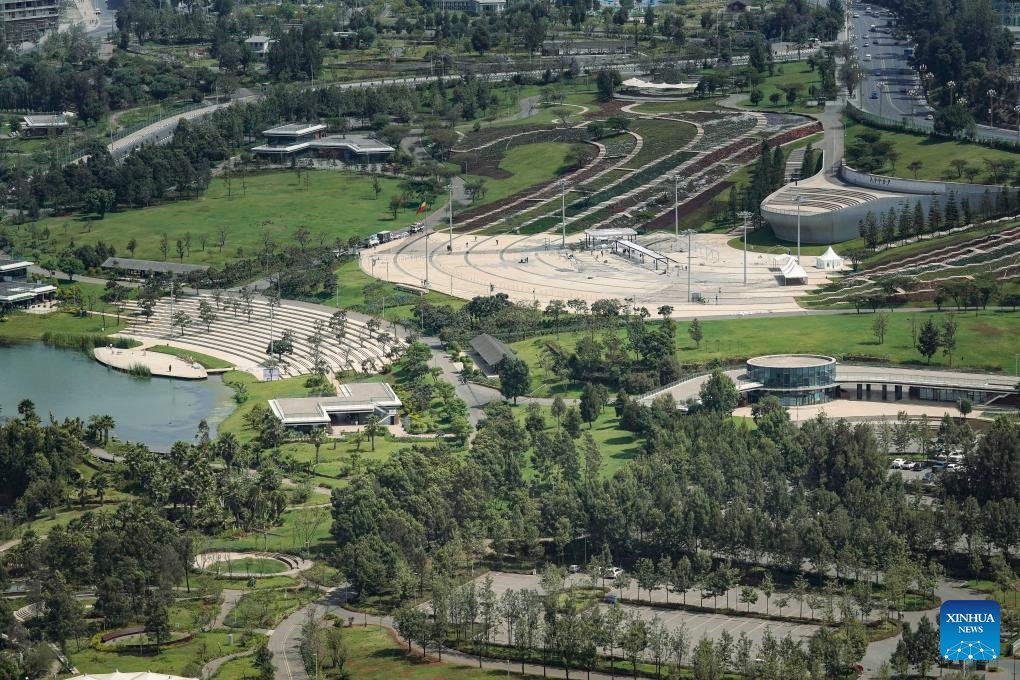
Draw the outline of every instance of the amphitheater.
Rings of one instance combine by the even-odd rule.
[[[674,316],[709,316],[800,311],[794,298],[826,280],[824,271],[813,269],[814,257],[802,258],[809,277],[806,284],[785,286],[778,272],[779,257],[752,252],[747,253],[748,284],[743,285],[743,252],[727,246],[728,235],[700,234],[693,238],[691,257],[691,290],[706,301],[687,303],[687,238],[659,233],[637,238],[640,244],[674,260],[665,269],[648,258],[630,257],[603,250],[582,250],[584,234],[568,236],[566,249],[560,247],[560,238],[551,234],[523,235],[453,234],[452,251],[447,253],[447,234],[432,234],[426,254],[424,236],[388,243],[371,253],[363,254],[359,264],[366,273],[400,283],[423,286],[427,258],[430,289],[461,298],[505,293],[513,300],[544,305],[553,300],[582,299],[590,303],[600,299],[621,299],[636,307],[646,307],[654,313],[662,304],[674,307]]]
[[[213,356],[233,363],[238,370],[249,371],[261,379],[270,337],[270,308],[266,298],[256,297],[253,301],[250,323],[244,312],[234,313],[228,304],[218,311],[218,320],[213,322],[209,330],[199,320],[198,307],[200,300],[205,299],[216,308],[215,299],[206,295],[193,295],[175,299],[174,312],[183,311],[191,317],[192,323],[182,336],[179,327],[170,328],[170,298],[162,298],[155,307],[153,316],[147,321],[139,313],[135,302],[127,310],[135,313],[127,329],[118,335],[139,340],[146,344],[170,342],[176,347]],[[292,301],[283,301],[273,312],[273,337],[279,339],[286,328],[294,334],[294,352],[284,356],[279,372],[285,376],[312,373],[314,360],[308,338],[313,335],[315,322],[323,322],[325,339],[320,348],[323,359],[332,371],[352,370],[366,372],[379,369],[388,362],[393,349],[402,342],[394,337],[394,328],[386,327],[379,333],[373,334],[367,326],[367,318],[348,311],[345,336],[340,344],[329,332],[328,323],[334,310],[322,306]]]
[[[764,199],[761,205],[762,215],[778,238],[792,242],[797,241],[799,220],[800,242],[810,244],[832,244],[856,238],[860,235],[860,225],[869,212],[878,217],[892,207],[899,211],[905,206],[913,207],[919,201],[926,212],[933,203],[943,204],[952,194],[957,200],[968,199],[975,208],[988,193],[995,198],[999,192],[1007,191],[1017,193],[1015,189],[1001,186],[913,180],[861,173],[840,162],[833,173],[824,171],[804,180],[787,184]]]

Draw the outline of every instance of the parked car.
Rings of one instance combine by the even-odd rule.
[[[934,120],[934,116],[931,114],[927,114],[925,118],[925,120],[929,121],[933,121]]]
[[[617,603],[617,596],[611,593],[604,596],[604,602],[607,604],[612,605]]]
[[[875,100],[879,99],[879,92],[877,91],[872,91],[870,95],[870,99]]]
[[[895,458],[891,463],[891,469],[902,469],[906,463],[905,459],[899,458]]]
[[[610,566],[605,568],[603,575],[606,578],[615,578],[619,576],[623,573],[623,569],[614,566]]]
[[[581,572],[581,566],[576,564],[572,564],[568,566],[568,572],[572,574],[576,574]]]

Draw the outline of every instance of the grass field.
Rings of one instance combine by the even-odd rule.
[[[951,163],[954,159],[963,159],[971,167],[981,170],[973,181],[984,183],[994,182],[984,159],[1020,161],[1020,154],[988,148],[975,144],[926,136],[877,130],[863,124],[847,119],[845,123],[846,133],[846,147],[851,147],[863,132],[871,130],[880,133],[881,139],[891,143],[899,158],[894,169],[889,162],[876,173],[912,179],[915,175],[908,167],[911,162],[916,161],[922,164],[917,174],[917,179],[968,182],[966,175],[961,177]]]
[[[115,318],[95,316],[80,317],[59,311],[43,315],[18,312],[12,314],[4,321],[0,322],[0,339],[11,341],[21,341],[40,340],[45,332],[76,334],[112,334],[127,327],[124,321],[118,326]]]
[[[191,664],[200,665],[210,659],[236,652],[243,651],[245,647],[235,635],[235,645],[229,645],[226,632],[198,633],[192,641],[179,646],[163,649],[158,655],[121,653],[101,651],[85,647],[81,651],[70,653],[71,660],[81,673],[89,674],[102,673],[148,671],[172,675],[187,675],[182,671]],[[75,649],[74,642],[70,642],[70,649]]]
[[[398,290],[394,284],[385,282],[368,275],[361,270],[357,261],[352,259],[344,262],[336,271],[339,293],[339,307],[348,308],[367,305],[378,305],[378,309],[371,309],[372,314],[392,321],[411,317],[413,303],[401,304],[392,304],[408,297],[407,293]],[[431,290],[424,298],[432,304],[447,304],[459,309],[466,301]],[[317,300],[323,304],[337,306],[337,297],[333,296],[327,299]],[[373,286],[377,292],[371,294],[371,301],[366,297],[365,286]],[[378,272],[381,276],[386,274],[383,266]],[[382,307],[384,299],[387,303],[384,311]]]
[[[349,658],[345,667],[356,679],[393,680],[399,679],[430,680],[497,680],[508,677],[523,677],[509,669],[487,670],[464,665],[441,662],[429,662],[406,653],[406,647],[398,646],[385,630],[375,626],[344,628],[344,636],[349,652]]]
[[[182,349],[165,345],[155,345],[146,349],[149,351],[166,354],[192,360],[198,363],[208,369],[221,369],[232,368],[233,364],[218,358],[189,350]]]
[[[766,76],[756,88],[762,91],[763,97],[762,101],[755,107],[748,99],[740,102],[740,105],[763,110],[786,111],[788,106],[785,94],[781,87],[793,85],[803,86],[798,95],[798,101],[809,98],[808,89],[813,84],[816,88],[821,88],[821,77],[818,71],[809,69],[806,61],[776,64],[774,74],[770,76]],[[795,104],[788,110],[795,111],[820,111],[822,107],[807,107]],[[777,93],[781,96],[779,102],[773,105],[769,98],[772,93]]]
[[[499,163],[499,168],[512,174],[508,178],[500,179],[470,175],[463,175],[464,180],[485,179],[487,190],[483,202],[495,201],[551,179],[567,170],[565,159],[573,144],[558,142],[541,142],[517,146],[510,149]]]
[[[717,110],[719,107],[717,103],[721,97],[707,97],[705,98],[687,98],[676,101],[647,102],[639,104],[630,109],[636,113],[649,114],[657,114],[679,112],[711,110]]]
[[[879,345],[872,332],[873,313],[728,320],[701,320],[705,338],[700,349],[687,337],[687,322],[679,322],[677,358],[682,362],[706,361],[711,359],[730,360],[790,351],[822,353],[842,357],[874,357],[900,364],[925,365],[925,361],[913,346],[911,339],[911,318],[915,319],[918,327],[929,317],[940,323],[950,313],[891,313],[885,344]],[[953,367],[1013,372],[1017,338],[1020,333],[1020,312],[994,312],[958,313],[957,349],[953,357]],[[543,342],[553,336],[514,342],[513,347],[536,372]],[[567,350],[572,351],[579,333],[562,333],[558,343]],[[949,366],[948,358],[940,353],[933,357],[931,366]]]
[[[258,557],[248,557],[239,559],[227,560],[210,565],[211,569],[221,573],[231,574],[256,575],[276,574],[287,570],[288,566],[278,560]]]
[[[295,171],[282,170],[255,173],[248,176],[243,190],[239,178],[233,178],[230,193],[223,178],[214,178],[208,189],[198,198],[164,203],[148,208],[110,213],[102,220],[85,221],[82,217],[52,218],[40,221],[39,228],[50,227],[49,252],[58,252],[70,241],[80,244],[101,241],[113,245],[120,256],[131,257],[126,245],[133,237],[137,242],[136,258],[163,260],[160,248],[161,234],[166,232],[169,243],[168,260],[177,260],[176,241],[190,233],[192,246],[183,261],[217,265],[236,257],[239,249],[249,257],[261,250],[263,231],[278,245],[290,245],[299,226],[304,226],[311,234],[311,244],[317,244],[321,235],[331,244],[337,237],[346,241],[352,235],[365,236],[378,231],[403,228],[415,220],[414,210],[407,207],[394,220],[388,209],[390,197],[401,194],[397,178],[380,177],[382,192],[374,199],[371,176],[334,171],[305,171],[299,177]],[[215,244],[220,228],[225,231],[226,241],[222,252]],[[208,241],[205,248],[200,247],[203,235]]]

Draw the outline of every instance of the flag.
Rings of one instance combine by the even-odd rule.
[[[418,208],[415,214],[416,216],[424,212],[427,208],[427,203],[424,199]]]

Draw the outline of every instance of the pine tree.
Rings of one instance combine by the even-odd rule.
[[[779,189],[784,184],[785,176],[785,158],[781,147],[777,145],[774,149],[771,164],[772,176],[771,191]]]
[[[973,221],[973,215],[969,200],[966,196],[961,202],[960,207],[961,216],[963,225],[970,225]]]
[[[913,233],[920,237],[925,233],[926,223],[923,207],[921,201],[917,200],[914,208],[912,229]]]
[[[896,223],[895,208],[890,208],[888,212],[883,214],[882,221],[882,240],[886,243],[890,243],[896,239]]]
[[[861,233],[862,237],[864,238],[866,247],[873,250],[878,244],[878,232],[877,221],[873,213],[869,211],[866,215]]]
[[[924,323],[918,336],[916,347],[920,354],[925,357],[929,365],[932,356],[938,351],[940,344],[940,333],[930,317]]]
[[[981,199],[979,210],[979,214],[981,218],[986,220],[991,219],[993,212],[991,197],[989,189],[985,189]]]
[[[959,226],[959,212],[957,204],[955,192],[952,191],[948,194],[944,218],[946,229],[952,229]]]
[[[942,218],[940,206],[938,201],[933,201],[929,210],[927,227],[929,233],[934,234],[940,230],[942,223]]]
[[[907,241],[912,234],[911,221],[911,213],[909,205],[904,204],[899,214],[898,224],[897,226],[900,240]]]

